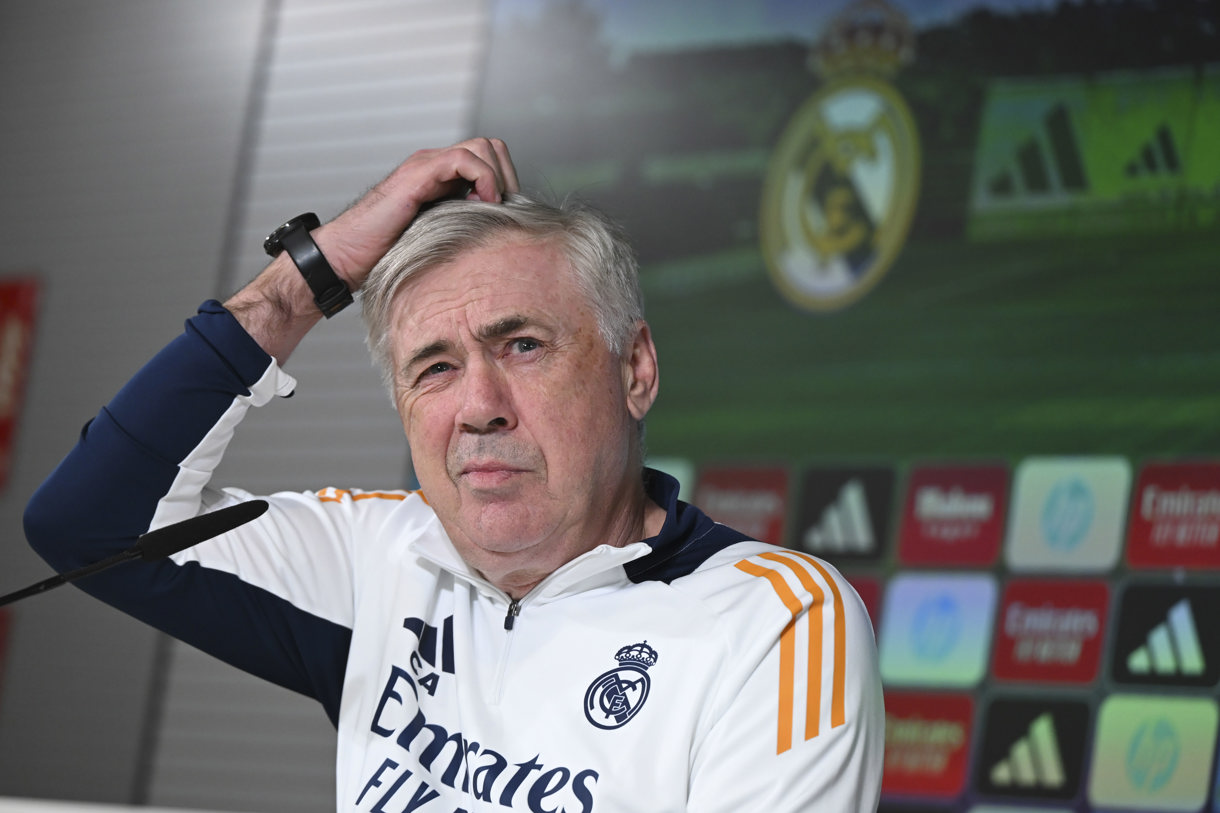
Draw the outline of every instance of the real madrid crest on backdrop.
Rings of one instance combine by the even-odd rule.
[[[650,691],[650,678],[647,670],[658,662],[659,655],[646,641],[622,647],[614,656],[621,666],[604,673],[594,680],[586,692],[584,703],[585,714],[590,723],[602,729],[615,729],[627,724],[642,708]]]
[[[797,111],[783,131],[770,157],[760,208],[760,244],[772,281],[788,300],[807,310],[824,311],[846,307],[868,292],[890,268],[904,243],[917,199],[919,180],[919,144],[914,121],[899,93],[886,81],[914,56],[914,31],[903,14],[884,0],[857,0],[835,18],[810,54],[810,67],[826,81]]]

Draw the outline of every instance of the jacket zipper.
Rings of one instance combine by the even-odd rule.
[[[516,618],[520,612],[520,599],[510,599],[504,622],[504,627],[506,634],[504,641],[504,647],[499,659],[492,696],[488,701],[493,705],[499,705],[502,695],[503,685],[507,668],[511,657],[511,648],[514,635],[513,630]]]
[[[504,630],[510,631],[514,628],[515,621],[520,612],[520,601],[517,599],[511,599],[507,611],[504,623]]]

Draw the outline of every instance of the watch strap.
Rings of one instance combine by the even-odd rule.
[[[326,318],[330,318],[353,302],[353,297],[346,284],[335,272],[311,236],[310,231],[320,225],[317,215],[311,212],[300,215],[288,221],[273,232],[264,243],[264,249],[272,257],[278,256],[281,251],[286,251],[302,275],[313,294],[315,303]]]

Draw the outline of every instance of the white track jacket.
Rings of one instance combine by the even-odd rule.
[[[317,699],[338,729],[337,810],[375,813],[509,811],[596,813],[875,810],[879,796],[884,742],[884,713],[872,628],[858,596],[833,568],[814,557],[747,539],[677,499],[675,481],[646,470],[646,488],[668,516],[659,536],[621,548],[601,545],[563,566],[516,604],[461,561],[422,493],[335,489],[270,495],[270,511],[252,523],[159,562],[132,562],[89,578],[81,586],[109,603],[236,666]],[[129,548],[141,533],[251,497],[242,491],[213,489],[208,480],[246,410],[290,393],[295,384],[218,303],[208,302],[187,324],[186,331],[150,362],[86,428],[78,444],[32,499],[26,514],[27,536],[38,551],[60,572]]]

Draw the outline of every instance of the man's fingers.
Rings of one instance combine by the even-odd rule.
[[[514,164],[509,153],[507,145],[501,139],[491,139],[490,143],[498,159],[503,191],[510,193],[516,193],[520,191],[519,183]]]
[[[517,175],[506,145],[500,139],[474,138],[449,147],[416,151],[380,183],[335,220],[341,225],[329,239],[328,259],[354,288],[362,284],[365,275],[415,217],[421,207],[430,202],[447,198],[466,198],[499,203],[506,193],[520,191]]]
[[[520,191],[515,169],[506,145],[501,139],[475,138],[459,144],[457,148],[468,153],[473,160],[464,162],[456,168],[462,177],[474,186],[468,197],[491,202],[500,202],[504,193]]]
[[[465,197],[498,203],[506,192],[519,192],[519,184],[515,168],[505,143],[501,139],[474,138],[446,148],[418,150],[386,180],[390,186],[389,192],[395,186],[407,191],[405,199],[410,202],[412,208],[446,197]]]

